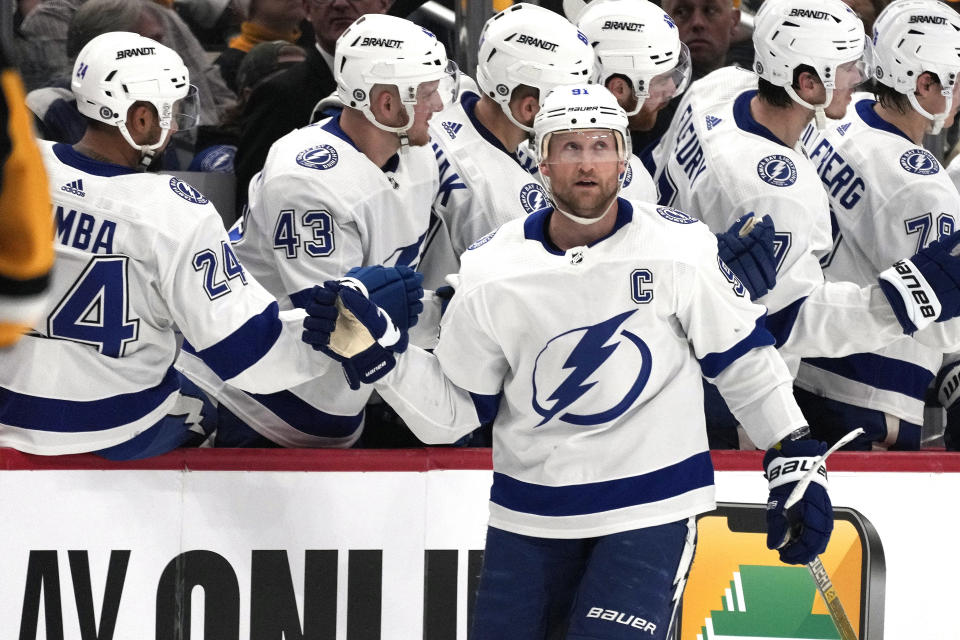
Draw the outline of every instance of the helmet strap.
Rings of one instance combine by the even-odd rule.
[[[806,101],[799,97],[792,85],[787,85],[783,88],[795,102],[806,108],[814,111],[815,120],[815,124],[818,131],[822,131],[827,127],[825,110],[832,101],[833,93],[833,88],[826,87],[825,101],[821,104],[814,105]]]
[[[950,93],[944,93],[946,99],[944,112],[936,114],[932,114],[922,107],[919,103],[914,92],[907,93],[907,97],[910,104],[919,114],[932,121],[931,127],[929,131],[929,135],[937,135],[941,132],[947,116],[952,108],[953,96],[952,98],[952,88]]]

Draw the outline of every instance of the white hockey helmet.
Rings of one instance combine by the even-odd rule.
[[[559,85],[588,82],[593,72],[594,54],[586,36],[562,16],[547,9],[526,3],[520,3],[511,6],[498,13],[487,21],[481,33],[478,57],[477,82],[481,91],[498,103],[513,124],[528,132],[532,132],[532,128],[517,121],[510,110],[509,103],[514,91],[518,86],[525,85],[538,89],[540,100],[553,88]]]
[[[960,66],[960,18],[952,8],[937,0],[901,0],[892,3],[883,10],[874,23],[871,74],[877,81],[905,95],[915,110],[933,122],[932,134],[939,133],[946,117],[952,108]],[[943,113],[931,114],[920,106],[915,95],[917,78],[924,72],[936,73],[942,88],[942,95],[947,99]]]
[[[92,119],[117,127],[128,144],[139,150],[148,165],[154,151],[164,144],[171,130],[184,130],[195,126],[198,118],[198,104],[196,90],[189,82],[189,73],[180,56],[173,50],[153,40],[132,32],[110,32],[99,35],[86,44],[77,56],[70,84],[80,113]],[[126,120],[130,106],[139,101],[151,103],[157,112],[161,129],[160,139],[156,143],[142,145],[135,143],[126,127]]]
[[[673,20],[660,7],[646,0],[593,0],[580,13],[577,25],[593,45],[596,58],[594,82],[604,85],[611,76],[618,74],[627,78],[638,99],[637,104],[627,115],[635,115],[651,96],[665,101],[683,92],[691,78],[691,63],[687,47],[680,41],[679,32]]]
[[[534,121],[534,147],[538,163],[558,164],[568,162],[583,162],[585,157],[597,162],[627,162],[630,147],[627,115],[613,94],[602,85],[586,84],[557,86],[547,94]],[[566,144],[552,154],[549,149],[551,138],[558,132],[582,132],[581,139],[575,144]],[[585,218],[564,210],[557,206],[557,210],[570,219],[581,224],[592,224],[602,218]],[[541,171],[541,177],[552,199],[553,193],[550,178]],[[626,174],[625,170],[620,172],[619,180],[621,189]]]
[[[414,120],[414,108],[421,97],[421,84],[440,80],[438,93],[445,106],[455,99],[458,88],[459,73],[456,64],[448,58],[444,47],[430,31],[402,18],[381,14],[367,14],[361,16],[340,35],[335,46],[334,72],[340,101],[346,106],[360,110],[378,128],[398,134],[403,138]],[[371,110],[371,91],[376,84],[396,86],[408,117],[407,123],[399,128],[378,122]]]
[[[863,81],[866,77],[865,68],[860,68],[850,77],[838,72],[840,66],[858,60],[862,66],[866,38],[862,22],[850,8],[840,0],[766,0],[755,17],[753,39],[755,51],[754,69],[759,76],[774,85],[783,87],[794,101],[815,111],[818,129],[826,126],[824,110],[831,102],[834,89],[847,89]],[[812,105],[798,97],[792,85],[794,69],[802,65],[813,67],[826,90],[825,102],[819,105]]]

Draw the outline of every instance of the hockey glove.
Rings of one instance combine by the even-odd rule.
[[[752,212],[737,219],[726,232],[717,234],[718,254],[721,259],[747,288],[753,301],[764,295],[776,284],[776,272],[777,262],[774,252],[774,225],[769,215],[758,219]]]
[[[936,321],[945,321],[960,315],[960,245],[960,231],[943,239],[933,242],[910,258],[901,260],[880,274],[879,283],[905,333],[910,335]]]
[[[785,509],[785,504],[791,492],[821,455],[827,451],[826,444],[816,440],[802,439],[798,440],[785,440],[775,447],[767,450],[764,461],[770,491],[767,507],[767,546],[771,549],[778,549],[781,561],[791,564],[807,564],[826,549],[833,527],[833,511],[827,491],[826,466],[822,462],[800,499],[790,509]]]
[[[403,332],[417,324],[419,314],[423,311],[423,304],[420,299],[425,295],[422,287],[423,275],[406,266],[399,266],[390,268],[379,265],[362,267],[354,267],[347,272],[346,277],[355,279],[362,283],[368,298],[375,304],[386,311],[397,327]]]
[[[394,353],[402,352],[406,348],[408,340],[407,334],[397,329],[388,314],[374,304],[348,279],[340,281],[327,281],[323,287],[315,287],[312,301],[305,307],[308,315],[304,322],[305,329],[303,339],[314,347],[341,363],[351,389],[359,389],[362,383],[372,383],[387,374],[396,364]],[[331,307],[336,313],[331,330]]]

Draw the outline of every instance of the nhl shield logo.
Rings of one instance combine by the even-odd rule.
[[[303,167],[320,170],[325,170],[334,167],[338,162],[338,152],[330,145],[323,144],[300,152],[296,158],[296,162]]]
[[[761,159],[757,166],[757,172],[760,178],[765,182],[774,186],[781,187],[789,186],[795,183],[797,178],[797,172],[796,167],[790,158],[779,154],[775,154]]]
[[[180,197],[189,202],[196,204],[205,205],[210,201],[202,195],[195,187],[178,178],[174,177],[170,179],[169,185],[172,191]]]
[[[529,183],[521,189],[519,198],[524,210],[529,214],[544,208],[548,206],[547,194],[542,186],[537,183]]]
[[[905,152],[900,158],[900,164],[903,169],[911,173],[922,175],[931,175],[939,172],[939,163],[933,154],[924,149],[916,148]]]

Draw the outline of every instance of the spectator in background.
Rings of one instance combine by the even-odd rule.
[[[306,52],[299,46],[280,40],[256,44],[243,58],[236,73],[236,78],[238,101],[237,105],[226,112],[224,120],[219,127],[202,127],[198,135],[197,151],[188,170],[193,171],[224,173],[234,173],[234,162],[240,131],[240,123],[242,111],[250,97],[262,84],[284,70],[305,60]]]
[[[25,87],[28,92],[45,85],[53,78],[69,73],[71,65],[65,47],[69,25],[73,15],[85,0],[20,0],[17,4],[19,25],[16,30],[14,40],[19,64]]]
[[[689,49],[692,66],[692,79],[696,80],[728,63],[727,56],[740,23],[740,10],[729,0],[662,0],[661,7],[671,16],[679,30],[680,39]],[[659,139],[667,129],[680,99],[676,98],[658,113],[656,122],[648,132],[632,132],[633,151],[639,155],[645,148]]]
[[[86,129],[86,121],[77,110],[75,97],[70,88],[70,70],[77,55],[88,42],[100,34],[116,31],[132,32],[162,43],[165,35],[160,6],[141,0],[89,0],[77,8],[70,20],[63,46],[67,67],[61,68],[54,79],[48,79],[48,85],[34,90],[27,95],[27,105],[35,116],[39,138],[73,144],[81,139]]]
[[[229,47],[215,60],[228,87],[235,92],[239,92],[237,84],[237,70],[249,51],[257,44],[275,41],[296,42],[300,36],[299,23],[307,16],[303,0],[251,0],[248,19],[242,23],[240,34],[230,40]]]
[[[238,206],[246,203],[248,182],[262,168],[270,147],[278,139],[294,129],[309,124],[315,105],[337,87],[332,72],[333,57],[336,41],[340,34],[361,15],[371,13],[386,13],[391,0],[305,0],[308,18],[316,35],[316,46],[308,50],[306,60],[271,79],[251,97],[244,111],[241,134],[236,157],[237,193]]]
[[[179,0],[175,3],[171,0],[153,0],[170,9],[175,9],[178,14],[189,25],[192,32],[203,45],[205,49],[219,50],[223,48],[229,38],[239,32],[241,23],[245,18],[246,10],[249,0]]]

